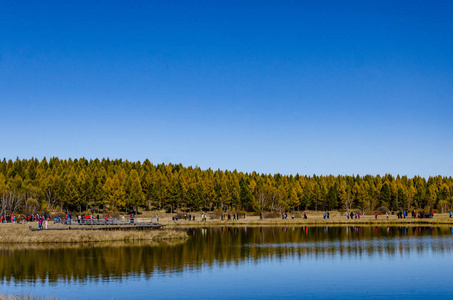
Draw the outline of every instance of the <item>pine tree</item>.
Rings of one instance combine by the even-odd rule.
[[[138,214],[138,207],[143,206],[145,201],[145,197],[142,188],[140,180],[140,178],[137,171],[133,169],[130,173],[128,185],[128,190],[129,194],[128,201],[128,205],[135,209],[135,213]]]

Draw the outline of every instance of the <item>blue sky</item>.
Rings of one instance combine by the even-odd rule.
[[[183,1],[33,1],[26,2],[0,1],[0,156],[8,159],[56,156],[60,158],[120,158],[134,161],[148,159],[154,163],[169,162],[195,166],[264,173],[336,175],[341,174],[452,175],[453,121],[453,2],[449,1]]]

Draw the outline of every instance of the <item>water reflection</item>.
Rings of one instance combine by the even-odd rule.
[[[191,238],[186,243],[157,245],[145,243],[80,247],[76,246],[63,248],[31,247],[24,246],[4,247],[0,249],[0,275],[3,282],[52,284],[58,281],[81,282],[88,280],[93,281],[116,281],[128,277],[152,278],[154,276],[165,276],[190,270],[195,271],[202,266],[241,264],[250,261],[281,259],[292,257],[310,260],[321,258],[389,256],[434,253],[440,255],[452,253],[453,246],[452,239],[453,230],[448,227],[236,227],[222,227],[218,228],[186,229]]]

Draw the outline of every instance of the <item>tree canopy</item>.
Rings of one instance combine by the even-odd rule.
[[[134,162],[105,159],[88,160],[84,158],[63,160],[54,157],[49,159],[23,159],[9,160],[3,159],[0,163],[0,214],[23,213],[31,213],[54,210],[85,211],[94,207],[106,212],[164,209],[170,211],[185,210],[196,211],[201,210],[264,211],[319,210],[352,209],[366,211],[373,211],[382,207],[392,210],[407,210],[414,209],[446,211],[451,208],[453,200],[453,181],[451,177],[438,176],[429,178],[385,175],[345,176],[320,176],[247,173],[224,170],[202,170],[198,167],[184,166],[180,164],[152,164],[149,160]]]

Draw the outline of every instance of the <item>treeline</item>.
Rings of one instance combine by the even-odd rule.
[[[440,176],[428,178],[386,175],[382,176],[310,176],[249,173],[195,168],[172,164],[162,164],[154,165],[147,159],[144,163],[105,159],[77,159],[61,160],[57,158],[40,160],[36,159],[9,160],[3,159],[0,164],[0,216],[15,213],[32,213],[58,210],[67,211],[88,211],[93,208],[102,212],[135,211],[142,209],[150,210],[185,211],[213,210],[224,211],[274,211],[281,212],[295,210],[334,210],[338,209],[372,211],[379,209],[399,210],[407,209],[448,211],[451,207],[453,198],[453,178]]]

